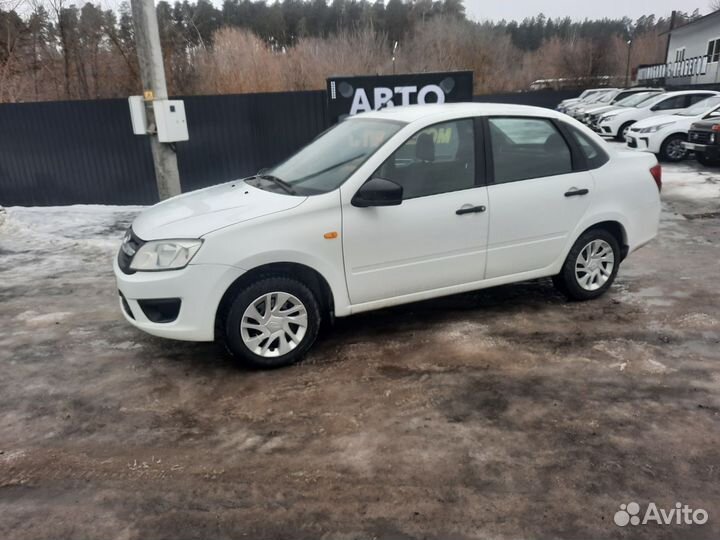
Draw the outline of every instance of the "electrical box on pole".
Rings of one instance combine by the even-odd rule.
[[[158,139],[160,143],[171,143],[189,140],[188,128],[186,120],[184,104],[183,100],[157,100],[153,102],[153,107]]]
[[[130,96],[128,99],[133,131],[134,135],[147,135],[148,133],[147,117],[145,108],[145,104],[143,96]]]

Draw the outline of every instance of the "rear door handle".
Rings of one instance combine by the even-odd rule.
[[[462,215],[472,213],[480,213],[485,211],[486,207],[481,205],[479,206],[472,206],[466,205],[455,211],[457,215]]]
[[[566,197],[581,196],[585,195],[589,193],[589,189],[584,189],[570,188],[570,190],[564,193],[565,198]]]

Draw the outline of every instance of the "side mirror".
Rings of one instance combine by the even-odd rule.
[[[402,204],[403,189],[400,185],[392,181],[377,177],[369,180],[358,190],[351,200],[351,204],[356,207],[391,206]]]

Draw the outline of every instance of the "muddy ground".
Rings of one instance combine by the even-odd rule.
[[[116,209],[88,222],[81,212],[69,224],[52,212],[28,226],[10,212],[0,230],[0,539],[372,539],[719,538],[720,523],[720,203],[711,191],[720,173],[697,173],[692,163],[666,167],[665,209],[659,238],[626,260],[610,293],[591,303],[567,303],[546,279],[341,319],[324,334],[304,364],[273,372],[246,372],[212,345],[171,342],[147,336],[125,323],[119,311],[109,260],[135,210]],[[612,518],[621,504],[633,501],[671,509],[677,501],[709,512],[706,525],[615,525]]]

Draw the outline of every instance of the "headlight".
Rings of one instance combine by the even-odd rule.
[[[202,240],[194,239],[186,240],[168,240],[150,241],[142,245],[134,256],[130,265],[130,270],[143,271],[152,271],[178,269],[184,268],[196,254],[202,244]]]
[[[611,120],[614,119],[617,114],[606,114],[601,116],[599,122],[603,123]]]
[[[667,122],[669,123],[665,123],[645,128],[639,129],[639,133],[654,133],[668,126],[675,124],[675,122]]]

